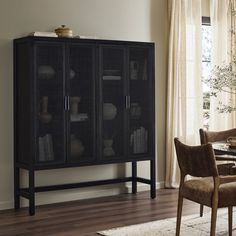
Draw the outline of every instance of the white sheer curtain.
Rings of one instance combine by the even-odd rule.
[[[236,55],[235,51],[236,47],[236,39],[235,32],[236,34],[235,17],[235,0],[210,0],[210,12],[212,32],[212,66],[219,66],[223,63],[227,63],[231,61]],[[216,109],[218,105],[219,101],[227,105],[230,99],[235,103],[236,99],[234,95],[222,92],[217,98],[211,98],[210,104],[210,115],[209,130],[223,130],[236,127],[235,112],[229,113],[219,113]]]
[[[169,53],[167,108],[166,153],[166,187],[178,187],[179,183],[179,170],[175,153],[175,150],[173,141],[174,137],[178,137],[183,141],[189,144],[195,144],[199,143],[199,129],[203,123],[202,118],[203,114],[202,105],[201,63],[201,16],[201,0],[169,0],[170,26]]]

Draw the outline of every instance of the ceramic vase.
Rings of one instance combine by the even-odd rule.
[[[75,135],[71,134],[71,156],[73,157],[77,157],[81,155],[82,155],[82,154],[84,151],[84,147],[81,141],[81,140],[76,138]]]
[[[103,155],[106,157],[109,156],[114,156],[115,154],[115,153],[112,146],[113,144],[113,139],[104,139],[103,143],[104,143]]]
[[[47,96],[43,96],[42,99],[42,112],[40,114],[40,118],[43,124],[44,123],[49,123],[51,121],[52,117],[52,116],[48,111],[48,98]]]
[[[103,106],[103,119],[106,120],[113,120],[115,117],[117,113],[117,108],[111,103],[104,103]]]

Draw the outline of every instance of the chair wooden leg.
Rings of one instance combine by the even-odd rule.
[[[233,207],[231,206],[229,206],[228,209],[228,232],[229,236],[232,236],[232,211]]]
[[[216,226],[217,213],[217,209],[218,209],[216,204],[213,204],[212,210],[211,213],[211,227],[210,236],[215,236]]]
[[[180,234],[180,227],[181,223],[182,211],[183,201],[183,197],[179,192],[178,203],[177,215],[176,230],[176,236],[179,236]]]
[[[204,216],[203,215],[204,205],[200,204],[200,217]]]

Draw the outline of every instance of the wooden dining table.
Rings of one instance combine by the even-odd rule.
[[[217,154],[221,154],[223,155],[218,155],[216,156],[216,160],[227,161],[236,161],[236,148],[231,148],[229,144],[229,143],[223,141],[221,142],[213,142],[211,143],[214,150]]]

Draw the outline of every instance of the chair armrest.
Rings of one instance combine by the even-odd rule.
[[[236,182],[236,175],[232,175],[230,176],[219,176],[220,184],[226,184],[227,183]]]

